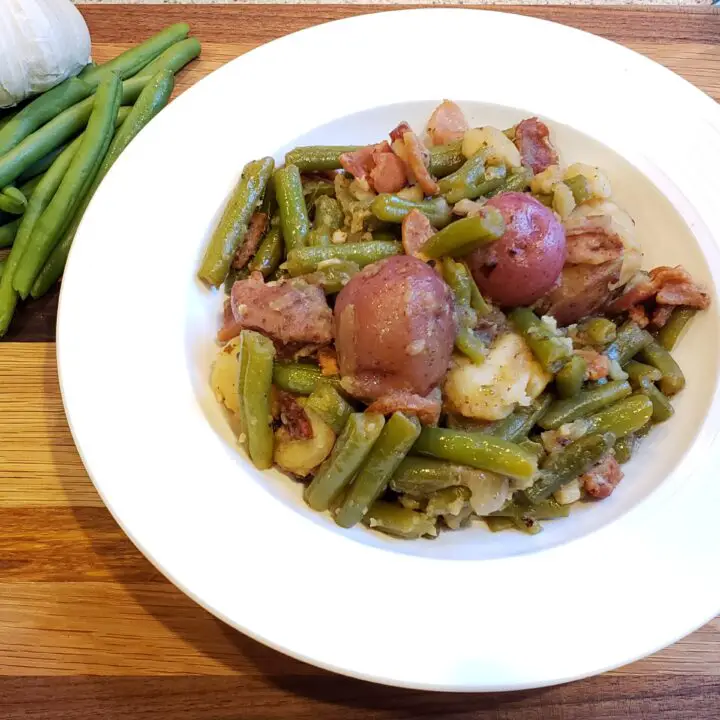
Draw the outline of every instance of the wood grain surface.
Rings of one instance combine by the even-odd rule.
[[[333,675],[283,656],[226,627],[174,588],[141,556],[105,510],[83,468],[64,417],[55,364],[54,331],[55,298],[26,309],[9,338],[0,344],[0,720],[164,720],[287,719],[423,718],[517,720],[717,720],[720,716],[720,619],[656,655],[600,677],[548,689],[508,694],[444,695],[385,688]],[[101,62],[171,22],[187,20],[203,43],[203,58],[183,72],[178,85],[178,93],[228,60],[268,40],[320,22],[379,9],[354,6],[107,6],[81,7],[91,28],[95,59]],[[524,7],[517,11],[583,28],[625,44],[661,62],[720,100],[720,14],[712,10],[690,10]],[[541,662],[542,649],[529,646],[518,651],[536,653]]]

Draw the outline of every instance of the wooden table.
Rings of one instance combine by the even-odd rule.
[[[597,678],[549,689],[506,694],[472,695],[431,694],[376,686],[326,673],[269,650],[220,623],[168,583],[139,553],[112,520],[87,477],[66,424],[56,375],[54,339],[55,298],[51,297],[21,314],[9,339],[0,344],[0,719],[5,720],[58,720],[288,718],[445,718],[492,718],[496,720],[716,719],[720,717],[720,620],[716,620],[684,640],[654,656]],[[320,22],[375,10],[360,6],[111,6],[81,8],[93,34],[95,60],[103,61],[171,22],[188,21],[203,44],[203,58],[181,74],[179,92],[218,66],[268,40]],[[713,10],[689,10],[524,7],[516,10],[589,30],[625,44],[660,61],[720,100],[720,14]],[[521,652],[542,653],[542,648],[517,648]],[[604,598],[603,602],[622,602],[622,598]]]

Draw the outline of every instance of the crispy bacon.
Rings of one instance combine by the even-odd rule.
[[[542,172],[550,166],[558,163],[558,154],[550,140],[548,127],[535,116],[519,123],[515,129],[515,144],[520,152],[523,165],[531,167],[534,173]]]
[[[597,499],[602,499],[609,496],[624,476],[621,467],[613,455],[608,454],[596,465],[589,471],[580,477],[580,481],[587,493],[591,496]]]
[[[668,322],[673,311],[673,307],[668,305],[657,306],[652,315],[650,322],[651,325],[656,328],[662,328]]]
[[[468,128],[468,123],[460,107],[455,103],[445,99],[433,112],[428,123],[428,134],[433,145],[441,145],[462,139],[465,132]]]
[[[629,309],[628,314],[629,319],[636,323],[639,327],[644,328],[650,323],[644,305],[635,305]]]
[[[410,415],[416,415],[423,425],[438,425],[442,407],[441,391],[437,388],[425,397],[405,391],[394,391],[382,396],[370,404],[367,409],[368,412],[375,412],[387,415],[397,411]]]
[[[435,234],[435,231],[426,215],[414,208],[402,221],[402,243],[406,254],[414,256],[425,262],[429,259],[418,251],[424,245],[427,240]]]
[[[268,220],[267,214],[262,212],[255,212],[252,216],[246,233],[242,242],[238,248],[232,262],[232,267],[236,269],[243,269],[255,253],[267,228]]]

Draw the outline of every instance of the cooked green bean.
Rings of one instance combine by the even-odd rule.
[[[174,43],[149,64],[142,68],[141,72],[142,76],[151,77],[156,74],[163,71],[169,71],[175,74],[200,54],[201,50],[201,43],[195,38],[188,38]]]
[[[507,417],[494,424],[490,429],[486,430],[487,434],[512,442],[518,443],[526,438],[539,419],[545,414],[552,401],[552,396],[547,393],[543,393],[527,407],[519,407]]]
[[[381,414],[373,413],[352,413],[337,440],[330,456],[322,465],[305,492],[305,500],[312,509],[319,511],[327,510],[331,504],[346,487],[371,450],[383,428],[385,420]]]
[[[435,521],[424,514],[389,502],[378,501],[370,508],[363,521],[371,528],[404,539],[417,539],[424,536],[433,537],[437,535]]]
[[[583,321],[578,326],[578,335],[581,340],[591,345],[598,346],[604,346],[614,341],[617,335],[617,330],[616,326],[611,320],[601,317],[594,317]]]
[[[340,387],[340,376],[325,376],[318,366],[305,363],[277,362],[274,367],[273,382],[281,389],[298,395],[310,395],[320,383],[328,382],[336,388]]]
[[[319,381],[316,384],[306,403],[306,408],[315,412],[337,435],[341,432],[353,410],[352,406],[345,400],[332,383]]]
[[[100,85],[96,94],[94,108],[81,142],[54,196],[37,221],[13,277],[13,287],[23,299],[27,297],[40,271],[72,218],[72,214],[82,201],[83,193],[93,178],[111,142],[120,105],[122,88],[119,77],[112,73]]]
[[[653,383],[659,381],[663,374],[655,367],[633,360],[628,363],[624,369],[628,376],[629,381],[634,389],[640,389],[646,381]]]
[[[550,497],[533,505],[525,505],[515,501],[509,503],[498,511],[494,512],[490,517],[513,517],[518,518],[529,517],[536,520],[548,520],[568,516],[570,512],[570,505],[562,505]]]
[[[4,272],[6,264],[6,259],[4,258],[2,259],[0,259],[0,279]]]
[[[401,462],[390,481],[390,487],[393,491],[417,497],[423,497],[444,488],[466,484],[467,474],[476,472],[473,468],[424,457],[408,456]]]
[[[299,170],[296,165],[289,165],[276,171],[274,177],[275,188],[278,205],[281,226],[287,253],[304,247],[310,226]]]
[[[1,226],[0,227],[0,248],[4,248],[12,246],[15,240],[21,220],[17,218],[16,220]]]
[[[587,362],[580,355],[573,355],[570,359],[558,372],[555,378],[555,382],[558,393],[561,398],[570,398],[575,396],[581,391],[587,370]]]
[[[316,271],[306,275],[300,276],[311,284],[320,286],[326,294],[331,295],[340,292],[350,280],[356,274],[360,271],[360,266],[356,263],[348,261],[336,260],[332,260],[325,263],[321,263]]]
[[[653,339],[651,335],[632,321],[627,321],[618,329],[616,339],[607,349],[605,354],[612,360],[616,360],[623,367],[639,352],[650,343]]]
[[[612,404],[630,395],[632,391],[629,383],[625,381],[615,381],[584,390],[574,397],[554,401],[543,416],[537,421],[544,430],[555,429],[562,425],[587,416]]]
[[[336,516],[336,523],[342,527],[348,528],[360,522],[374,502],[385,490],[391,477],[414,443],[420,432],[420,424],[416,417],[409,417],[400,412],[395,412],[386,423],[371,450],[363,462],[345,497],[343,504]]]
[[[367,241],[369,242],[349,243],[327,247],[305,247],[288,252],[286,267],[291,276],[296,276],[314,272],[324,262],[335,259],[353,262],[362,267],[385,258],[402,253],[402,243],[391,241]]]
[[[315,215],[313,229],[308,232],[307,239],[307,246],[327,246],[331,245],[331,239],[334,232],[342,227],[344,215],[339,203],[336,199],[326,196],[319,196],[315,202]]]
[[[429,149],[430,159],[428,168],[430,173],[437,178],[442,178],[456,171],[465,163],[466,159],[462,153],[462,141],[457,141],[447,144],[434,146]]]
[[[651,382],[645,381],[640,388],[639,392],[651,402],[652,410],[651,416],[653,423],[659,423],[668,420],[674,413],[674,409],[668,398]]]
[[[479,197],[480,192],[475,192],[476,187],[487,179],[485,175],[485,161],[487,153],[484,149],[480,149],[455,172],[441,179],[438,184],[439,190],[451,205],[456,203],[465,198],[472,199]]]
[[[532,193],[532,197],[533,197],[548,208],[552,208],[554,196],[552,193]]]
[[[592,198],[592,192],[589,181],[584,176],[579,174],[565,180],[564,183],[571,191],[574,199],[577,204],[581,204]]]
[[[612,447],[615,441],[613,433],[596,433],[586,435],[575,441],[559,452],[548,456],[547,460],[543,465],[539,478],[533,486],[524,491],[527,501],[534,504],[546,499],[564,485],[591,469]]]
[[[648,423],[653,415],[653,403],[646,397],[642,395],[632,395],[617,402],[598,413],[587,418],[588,427],[587,432],[593,433],[600,432],[610,432],[617,438],[621,438],[638,431]]]
[[[572,356],[572,344],[568,339],[559,337],[528,308],[515,308],[508,316],[513,326],[524,338],[535,357],[547,372],[557,373]]]
[[[340,156],[345,153],[352,152],[358,149],[358,146],[302,146],[294,149],[285,155],[285,161],[286,165],[296,165],[301,172],[314,172],[341,169]]]
[[[489,529],[494,533],[516,528],[514,517],[492,516],[483,517],[484,522],[487,524]]]
[[[669,352],[673,350],[677,343],[685,327],[697,312],[694,308],[676,307],[673,311],[671,317],[666,323],[658,332],[656,337],[658,342],[663,348]]]
[[[662,376],[658,384],[662,392],[667,396],[671,396],[681,391],[685,385],[685,377],[677,362],[673,359],[669,352],[651,337],[651,341],[643,347],[639,354],[640,359],[646,363],[656,368],[661,372]]]
[[[13,215],[23,215],[27,206],[27,199],[23,193],[15,186],[9,186],[4,188],[0,192],[0,210]]]
[[[282,235],[279,226],[273,221],[270,228],[260,245],[254,256],[248,265],[249,272],[260,271],[264,278],[268,278],[279,266],[282,261],[284,254],[284,247]]]
[[[639,440],[633,433],[617,440],[614,446],[614,452],[615,458],[619,464],[626,464],[631,458],[637,445],[639,444]]]
[[[456,305],[470,307],[471,299],[471,284],[470,274],[466,266],[462,263],[456,261],[449,257],[442,258],[441,267],[443,278],[454,294]]]
[[[273,365],[275,350],[273,341],[257,332],[244,330],[242,343],[247,353],[245,376],[242,391],[243,400],[244,430],[247,436],[248,455],[257,469],[267,469],[272,466],[273,450],[273,437],[270,392],[273,376]]]
[[[245,395],[244,390],[247,376],[248,362],[248,344],[245,340],[246,336],[242,331],[239,337],[238,364],[239,367],[237,380],[238,404],[238,410],[237,414],[239,423],[239,429],[238,438],[241,444],[247,444],[247,426],[245,408]]]
[[[488,315],[491,311],[491,307],[483,297],[471,273],[468,268],[468,273],[469,277],[471,298],[470,299],[470,306],[480,317]]]
[[[397,195],[389,194],[379,194],[370,205],[370,210],[375,217],[384,222],[395,223],[401,223],[411,210],[416,209],[423,213],[435,228],[444,228],[451,220],[451,209],[444,197],[438,197],[418,202],[407,200]]]
[[[530,454],[536,457],[539,461],[543,459],[547,453],[546,452],[544,447],[541,442],[537,442],[533,440],[528,439],[517,442],[519,445]]]
[[[455,345],[456,349],[477,365],[482,364],[485,360],[487,352],[487,348],[484,342],[475,334],[471,328],[465,327],[461,327],[458,331],[455,338]]]
[[[414,452],[444,460],[502,474],[520,480],[527,480],[532,477],[536,471],[536,459],[515,444],[502,439],[488,435],[469,433],[453,430],[425,427],[421,433],[414,447]]]
[[[273,158],[267,157],[260,160],[250,162],[244,167],[240,178],[207,247],[201,267],[198,274],[201,279],[212,285],[219,286],[229,271],[232,259],[241,241],[246,235],[250,218],[260,202],[274,167]]]
[[[455,221],[432,236],[421,246],[420,252],[430,258],[437,258],[444,255],[457,256],[463,256],[480,247],[499,239],[505,231],[505,227],[502,215],[497,209],[488,207],[483,209],[480,214]]]
[[[429,495],[425,509],[425,513],[430,517],[437,517],[446,515],[451,516],[458,516],[464,509],[471,496],[471,492],[468,487],[460,486],[455,486],[436,491]]]
[[[533,176],[532,170],[525,168],[520,168],[511,173],[500,186],[487,193],[487,196],[491,197],[506,192],[521,192],[527,189]]]

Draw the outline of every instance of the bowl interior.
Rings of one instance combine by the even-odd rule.
[[[227,451],[234,456],[238,483],[257,483],[278,502],[293,509],[309,522],[321,524],[329,533],[341,533],[367,546],[434,559],[480,560],[532,553],[577,539],[613,521],[651,495],[678,468],[710,406],[718,377],[718,330],[716,313],[705,313],[696,318],[674,354],[687,376],[687,388],[674,401],[675,417],[654,429],[625,469],[625,478],[611,497],[599,503],[589,503],[574,507],[569,517],[544,523],[544,532],[534,537],[515,532],[490,533],[482,523],[459,531],[446,531],[436,540],[401,541],[358,527],[346,531],[336,526],[328,514],[316,514],[302,503],[302,485],[275,471],[263,473],[254,469],[238,447],[226,416],[210,390],[209,373],[218,348],[214,338],[221,321],[223,293],[208,290],[192,277],[188,277],[185,298],[187,319],[185,344],[187,365],[195,395],[209,423],[225,442]],[[698,280],[714,290],[711,275],[695,236],[678,209],[680,196],[665,178],[653,177],[653,167],[639,169],[605,145],[568,126],[546,118],[564,164],[580,161],[604,168],[612,183],[614,200],[634,218],[644,254],[643,268],[682,264]],[[383,106],[336,119],[301,136],[282,148],[258,148],[258,154],[272,154],[281,163],[285,152],[297,145],[375,143],[401,120],[407,120],[416,130],[423,128],[437,101],[426,101]],[[523,110],[476,102],[460,102],[472,126],[489,125],[505,128],[534,113]],[[198,238],[198,261],[224,203],[219,197],[216,217],[209,222],[207,237]],[[662,182],[666,197],[652,181]],[[238,158],[238,171],[246,158]]]

